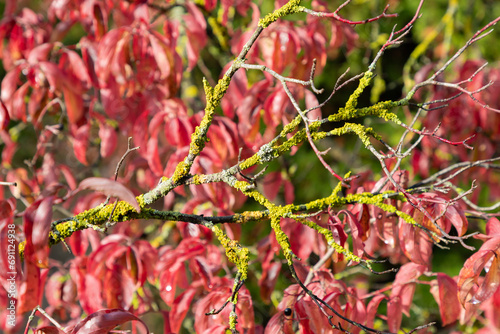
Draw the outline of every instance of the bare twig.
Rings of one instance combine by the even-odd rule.
[[[132,152],[139,149],[141,147],[131,147],[132,136],[128,138],[128,143],[127,150],[123,155],[116,166],[114,180],[116,181],[118,177],[118,174],[119,170],[123,163],[126,157]],[[108,228],[116,224],[112,222],[112,219],[113,215],[118,203],[118,201],[116,201],[108,219],[108,221],[106,224],[106,228]],[[105,202],[105,206],[109,201],[111,196],[108,196]]]
[[[5,186],[13,186],[17,187],[17,183],[15,182],[10,182],[0,181],[0,185]]]
[[[309,9],[302,7],[300,9],[301,11],[314,16],[321,17],[325,17],[332,18],[340,22],[352,25],[364,24],[376,21],[382,18],[393,17],[397,17],[397,14],[387,14],[387,11],[390,5],[386,5],[386,6],[381,14],[375,17],[367,19],[360,21],[354,21],[346,19],[338,15],[339,11],[346,6],[351,2],[351,0],[347,0],[336,9],[333,13],[323,12],[319,12]]]
[[[439,179],[439,182],[435,183],[434,186],[437,186],[446,182],[452,179],[458,175],[469,169],[473,167],[492,168],[500,169],[500,165],[492,165],[491,163],[496,161],[500,161],[500,157],[482,160],[472,162],[462,162],[454,164],[439,171],[427,178],[409,187],[409,189],[413,189],[430,184]],[[441,180],[440,177],[447,174],[451,172],[456,169],[460,169],[444,179]]]
[[[57,329],[63,333],[67,333],[64,328],[43,309],[39,306],[36,306],[33,310],[29,317],[28,323],[27,323],[24,334],[27,334],[29,330],[29,326],[31,322],[34,318],[36,311],[40,312],[43,316],[47,318]]]

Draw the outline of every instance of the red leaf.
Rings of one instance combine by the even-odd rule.
[[[454,226],[457,231],[459,236],[463,236],[466,232],[468,227],[468,222],[463,210],[455,203],[455,204],[449,206],[447,210],[443,219],[444,220],[448,220]]]
[[[191,135],[194,131],[194,129],[188,118],[184,116],[181,116],[172,118],[166,121],[165,128],[165,135],[169,143],[179,148],[184,147],[189,145],[191,141]]]
[[[355,209],[357,217],[357,218],[361,226],[363,232],[362,239],[365,242],[368,237],[368,232],[370,228],[370,215],[368,205],[364,204],[358,204],[354,206],[353,214]]]
[[[343,210],[338,213],[344,213],[346,216],[346,220],[349,225],[351,232],[352,239],[353,245],[353,253],[357,256],[362,257],[364,252],[364,245],[362,239],[363,231],[361,226],[359,222],[355,216],[351,212],[346,210]]]
[[[65,77],[62,72],[57,65],[51,62],[47,61],[41,61],[39,64],[39,68],[45,76],[48,83],[51,91],[57,91],[63,89],[69,89],[66,82]]]
[[[0,131],[2,130],[6,130],[10,121],[10,116],[9,116],[7,108],[4,103],[0,100]]]
[[[97,57],[97,52],[94,44],[93,44],[86,39],[82,38],[79,43],[81,47],[82,57],[86,69],[90,79],[93,86],[98,87],[99,83],[95,69],[95,65]]]
[[[35,254],[41,254],[36,258],[44,263],[44,267],[48,265],[48,247],[47,243],[49,231],[50,231],[52,216],[52,206],[54,198],[55,197],[51,196],[42,200],[34,215],[33,220],[32,240],[35,252]],[[40,255],[45,256],[42,259]]]
[[[500,282],[500,265],[499,261],[500,253],[500,236],[487,240],[477,252],[470,257],[465,263],[459,274],[458,285],[459,300],[463,306],[467,302],[474,304],[478,304],[483,302],[493,295],[498,287]],[[480,286],[479,285],[480,273],[485,269],[486,274]],[[473,289],[478,286],[477,292]]]
[[[224,99],[223,98],[221,102],[221,106],[225,116],[229,118],[233,119],[235,111],[244,99],[247,91],[248,83],[247,77],[245,71],[237,71],[234,76],[233,76]],[[224,73],[229,67],[229,64],[223,69]],[[256,102],[255,100],[251,102]]]
[[[198,256],[194,258],[192,271],[198,273],[201,277],[205,286],[206,289],[208,290],[212,288],[212,281],[213,277],[211,272],[210,267],[204,257],[200,256]]]
[[[103,193],[108,196],[117,197],[127,202],[140,214],[140,207],[133,193],[127,188],[119,182],[104,178],[95,177],[91,177],[82,181],[79,186],[79,189],[90,189],[98,191]]]
[[[204,16],[194,3],[188,2],[186,5],[188,14],[184,15],[183,19],[185,23],[187,38],[188,36],[187,42],[188,66],[188,70],[192,70],[196,64],[201,50],[203,49],[206,44],[207,40],[206,27],[206,21]]]
[[[489,268],[481,285],[476,293],[472,298],[471,303],[476,304],[480,303],[486,300],[492,296],[500,285],[500,259],[499,261],[500,252],[497,251],[492,258]]]
[[[494,217],[493,217],[489,219],[486,225],[486,233],[488,236],[499,235],[500,235],[500,220]]]
[[[148,164],[151,170],[155,175],[160,176],[164,173],[163,172],[162,164],[159,157],[158,146],[158,139],[156,135],[157,134],[152,134],[152,136],[147,143],[146,148],[147,157]]]
[[[3,220],[12,218],[15,208],[15,199],[13,198],[8,198],[10,199],[0,201],[0,221],[4,221]]]
[[[111,126],[105,122],[100,124],[99,132],[99,136],[101,140],[100,153],[105,158],[110,156],[115,150],[117,143],[117,135],[115,129]]]
[[[390,332],[397,333],[401,325],[402,317],[402,312],[401,301],[398,295],[394,297],[391,297],[390,301],[388,302],[387,311],[387,319],[389,330]]]
[[[65,50],[65,53],[61,56],[60,63],[60,67],[64,60],[65,65],[64,70],[66,74],[73,78],[73,77],[79,80],[79,84],[82,84],[86,86],[90,85],[91,79],[83,60],[75,51],[69,50]]]
[[[267,174],[264,178],[263,182],[263,190],[264,194],[268,199],[272,201],[275,199],[279,192],[281,185],[283,181],[281,174],[281,171],[277,171],[275,172],[271,172]]]
[[[41,303],[42,281],[40,272],[40,268],[30,261],[25,261],[23,282],[20,287],[18,291],[18,307],[17,311],[19,315],[32,310]]]
[[[42,61],[46,61],[48,58],[49,54],[53,49],[54,46],[53,43],[45,43],[40,45],[39,45],[34,48],[30,51],[28,56],[27,59],[28,63],[35,65]]]
[[[416,283],[412,282],[418,278],[426,269],[426,266],[413,263],[407,263],[401,267],[396,275],[391,295],[391,303],[393,300],[393,298],[398,297],[399,298],[397,302],[399,310],[409,316],[409,312],[412,302],[415,290]]]
[[[4,77],[1,84],[1,91],[0,96],[2,101],[6,102],[10,100],[13,96],[18,84],[19,79],[19,75],[21,71],[20,67],[15,67],[15,68],[7,73]]]
[[[447,275],[442,273],[438,273],[437,280],[437,285],[434,284],[431,289],[431,293],[432,293],[439,307],[442,321],[442,325],[445,326],[457,320],[460,315],[461,309],[458,299],[457,294],[457,284],[452,278]]]
[[[108,16],[106,11],[104,7],[101,3],[94,3],[93,10],[93,14],[94,18],[93,22],[96,38],[98,40],[104,35],[107,29],[108,21]]]
[[[26,108],[25,97],[29,87],[29,83],[25,83],[20,87],[15,92],[12,98],[12,102],[10,110],[11,110],[11,118],[21,120],[26,123]]]
[[[76,158],[84,165],[88,165],[86,157],[87,150],[89,142],[89,135],[90,125],[86,124],[77,129],[74,135],[73,147]]]
[[[413,262],[420,265],[428,265],[431,259],[433,242],[430,239],[427,234],[419,228],[409,224],[403,221],[399,230],[399,236],[401,248],[405,255]]]
[[[164,79],[170,76],[173,67],[169,58],[171,58],[168,53],[170,52],[165,44],[161,38],[161,37],[154,34],[149,34],[149,38],[153,52],[153,55],[157,64],[157,68],[161,71],[161,78]]]
[[[53,196],[37,201],[30,206],[25,212],[23,221],[26,238],[26,246],[25,255],[28,260],[40,267],[44,268],[48,267],[48,235],[50,230],[52,217],[52,205],[54,198]]]
[[[280,262],[270,261],[272,262],[266,262],[262,264],[262,275],[258,282],[260,289],[260,295],[263,300],[268,304],[271,300],[270,298],[275,286],[281,270],[281,266],[282,266]]]
[[[52,326],[42,326],[44,327],[39,327],[35,329],[34,328],[34,333],[37,334],[64,334],[66,333],[62,331],[57,328],[58,327]]]
[[[140,319],[131,313],[120,309],[108,309],[98,311],[88,316],[77,324],[73,330],[68,334],[106,334],[117,326],[130,321],[139,321],[144,327],[146,333],[150,333],[145,323]]]
[[[377,313],[378,307],[381,301],[387,298],[385,295],[381,294],[382,295],[377,295],[374,297],[372,299],[369,303],[367,307],[367,309],[366,326],[372,328],[373,326],[375,317]]]
[[[264,334],[294,334],[295,332],[293,329],[294,322],[293,319],[293,314],[289,316],[285,315],[284,311],[280,311],[271,318],[267,324]]]
[[[172,309],[169,314],[170,323],[171,331],[175,333],[178,333],[181,327],[183,321],[186,315],[189,310],[189,307],[196,293],[196,289],[192,288],[185,291],[176,298],[172,306]]]
[[[61,88],[64,94],[64,100],[65,100],[68,117],[71,124],[77,124],[82,118],[84,114],[83,104],[83,100],[80,92],[76,92],[70,87],[65,85]]]

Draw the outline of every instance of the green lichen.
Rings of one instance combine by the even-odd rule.
[[[207,141],[208,141],[207,134],[209,128],[212,122],[216,109],[219,105],[229,86],[231,79],[229,76],[225,75],[222,79],[219,80],[216,86],[212,88],[206,79],[203,79],[204,89],[206,97],[206,104],[205,113],[200,123],[196,128],[192,135],[188,155],[185,160],[181,162],[177,165],[172,178],[173,184],[179,184],[182,179],[189,175],[190,170],[195,158],[199,155],[204,148]]]
[[[213,93],[214,89],[210,85],[206,79],[207,78],[203,78],[203,85],[206,97],[206,103],[209,104],[212,102],[213,98]]]
[[[182,161],[177,164],[177,165],[173,175],[172,176],[172,181],[174,184],[178,184],[185,176],[189,174],[190,168],[191,165],[185,162],[186,161]]]
[[[105,206],[99,206],[95,208],[85,211],[75,216],[75,220],[84,223],[84,224],[98,226],[103,224],[108,221],[116,222],[120,222],[140,218],[141,214],[137,213],[133,207],[128,203],[124,201],[117,202],[115,208],[115,203],[110,204]],[[111,217],[111,212],[114,214]]]
[[[241,280],[246,280],[248,273],[248,264],[249,260],[248,256],[249,250],[243,247],[237,242],[231,239],[216,225],[209,226],[212,231],[217,237],[222,246],[224,247],[226,255],[229,260],[236,265]]]
[[[350,96],[344,108],[341,108],[338,113],[329,116],[328,119],[331,122],[347,121],[356,118],[367,116],[375,116],[383,119],[387,121],[391,121],[397,124],[401,124],[401,122],[396,115],[388,110],[405,104],[400,101],[396,102],[390,101],[384,101],[368,107],[356,109],[359,97],[370,84],[373,79],[373,73],[368,71],[367,71],[361,79],[357,88]]]
[[[204,177],[203,175],[199,175],[197,174],[192,176],[191,181],[196,185],[200,185],[204,183]]]
[[[279,145],[271,145],[277,141],[274,140],[267,144],[262,146],[260,150],[251,157],[243,161],[239,166],[241,170],[249,168],[257,164],[265,163],[275,159],[307,140],[306,129],[301,129],[294,134],[291,138],[286,140]],[[277,138],[284,138],[295,129],[300,123],[302,119],[299,115],[292,122],[285,126]],[[316,120],[309,125],[309,130],[311,131],[313,139],[317,138],[316,133],[322,123]],[[323,135],[323,137],[327,135]]]
[[[236,330],[237,319],[237,315],[236,312],[232,311],[231,310],[229,317],[229,327],[232,331]]]
[[[301,0],[290,0],[284,5],[280,8],[271,13],[267,14],[264,18],[260,19],[258,25],[263,28],[267,28],[271,24],[281,18],[288,15],[300,12],[301,11],[300,4]]]
[[[383,101],[369,107],[363,108],[357,110],[358,117],[371,116],[375,116],[383,119],[387,121],[391,121],[398,125],[402,123],[401,122],[395,113],[389,112],[389,110],[399,106],[399,102],[387,101]]]
[[[293,265],[294,253],[293,255],[288,237],[283,231],[280,224],[280,217],[278,213],[277,215],[273,216],[271,220],[271,227],[275,233],[276,240],[280,246],[287,261],[288,265]]]
[[[279,135],[280,138],[285,138],[286,136],[287,135],[296,129],[302,120],[302,117],[299,115],[297,115],[289,124],[285,125]]]
[[[272,203],[263,195],[258,191],[256,190],[254,186],[250,185],[248,182],[244,181],[236,181],[233,185],[234,188],[241,191],[243,193],[249,197],[251,197],[259,203],[269,209],[269,206],[272,206]]]
[[[27,242],[23,241],[21,242],[20,242],[18,246],[18,250],[21,260],[24,258],[24,254],[26,243]]]
[[[347,111],[355,109],[357,105],[359,97],[362,94],[366,87],[367,87],[371,84],[373,77],[374,76],[372,72],[368,71],[363,74],[365,75],[360,79],[360,80],[359,84],[355,91],[351,94],[346,104],[345,108]]]
[[[366,147],[370,145],[370,136],[371,136],[377,139],[381,139],[380,135],[377,134],[372,128],[363,126],[363,125],[352,123],[346,123],[343,127],[335,129],[329,132],[329,134],[338,136],[343,135],[349,133],[355,133],[360,139]]]
[[[219,80],[213,91],[212,103],[214,108],[218,106],[219,106],[220,103],[228,88],[231,81],[231,79],[229,76],[225,75],[224,77]]]
[[[255,154],[249,158],[245,159],[244,161],[239,164],[240,169],[243,170],[247,169],[258,164],[260,160],[259,155],[258,157],[257,153]]]
[[[387,121],[391,121],[398,125],[402,123],[401,122],[395,113],[389,112],[389,110],[402,105],[398,102],[388,101],[383,101],[374,105],[367,107],[357,109],[355,108],[346,106],[345,108],[341,108],[338,113],[329,116],[328,119],[331,122],[336,122],[345,121],[357,118],[368,116],[373,116],[381,118]]]
[[[235,214],[233,217],[233,222],[235,223],[239,223],[239,224],[251,221],[258,221],[264,219],[268,217],[268,213],[264,211],[246,211],[239,214]]]
[[[358,203],[372,205],[377,206],[385,212],[389,213],[393,213],[404,220],[407,223],[412,225],[416,227],[422,228],[422,225],[415,221],[413,217],[399,210],[392,205],[385,203],[384,202],[389,194],[394,194],[394,191],[387,191],[380,194],[376,195],[369,193],[354,194],[350,194],[346,196],[346,200],[350,203]],[[437,235],[431,231],[430,233],[437,238]]]

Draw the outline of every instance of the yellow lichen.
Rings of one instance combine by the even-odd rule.
[[[290,0],[284,5],[280,8],[271,13],[267,14],[264,18],[260,19],[258,25],[263,28],[267,28],[271,24],[284,16],[300,12],[301,10],[299,6],[301,1],[302,0]]]
[[[359,84],[355,91],[351,94],[347,102],[345,107],[346,111],[349,111],[355,109],[357,105],[359,97],[363,92],[365,88],[369,86],[371,82],[373,77],[373,73],[369,71],[368,70],[360,80]]]
[[[280,216],[277,215],[271,218],[271,226],[275,234],[276,239],[282,250],[285,257],[289,266],[293,264],[293,254],[291,250],[291,248],[288,237],[283,231],[280,225]]]
[[[212,224],[211,228],[212,232],[216,235],[219,241],[224,248],[228,259],[235,264],[238,269],[240,276],[241,280],[246,280],[248,273],[248,260],[249,262],[248,254],[249,252],[247,248],[242,247],[239,243],[234,240],[230,239],[218,226]]]

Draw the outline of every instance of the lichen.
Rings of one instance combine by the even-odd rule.
[[[272,206],[272,203],[263,195],[259,192],[251,185],[248,182],[244,181],[236,181],[233,186],[234,188],[239,190],[246,195],[253,198],[260,204],[264,206],[269,209],[269,206]]]
[[[237,316],[236,312],[232,311],[231,310],[229,317],[229,328],[232,330],[236,330],[237,318]]]
[[[283,231],[280,224],[280,218],[282,218],[278,215],[276,215],[272,217],[271,222],[271,228],[273,229],[277,241],[280,246],[287,261],[288,265],[293,265],[293,260],[294,256],[292,251],[288,237]]]
[[[180,182],[185,176],[189,174],[190,168],[190,164],[184,161],[182,161],[177,164],[177,165],[173,175],[172,176],[172,180],[174,184],[176,184]]]
[[[355,109],[357,105],[359,97],[363,92],[365,88],[369,86],[372,80],[373,76],[374,76],[372,72],[368,71],[363,74],[365,75],[360,79],[360,80],[359,84],[355,91],[351,94],[346,104],[345,108],[347,112],[348,112]]]
[[[235,264],[237,268],[240,275],[240,279],[244,281],[247,277],[248,273],[248,264],[249,260],[248,255],[249,251],[247,248],[243,247],[236,241],[231,239],[216,225],[212,225],[211,228],[212,232],[216,235],[219,241],[224,248],[228,260]]]
[[[284,5],[280,8],[271,13],[267,14],[264,18],[260,19],[258,25],[263,28],[267,28],[271,24],[284,16],[300,12],[300,4],[301,0],[290,0]]]
[[[366,147],[370,145],[369,135],[377,139],[381,138],[372,128],[368,127],[364,127],[363,125],[352,123],[346,123],[343,127],[335,129],[329,132],[329,134],[338,136],[346,134],[351,132],[356,134],[360,139]]]
[[[272,148],[270,144],[265,144],[264,146],[263,144],[257,153],[257,157],[258,156],[261,162],[270,162],[273,158],[274,149]]]

